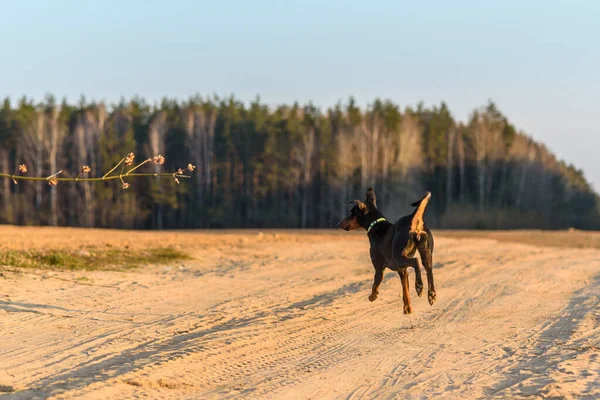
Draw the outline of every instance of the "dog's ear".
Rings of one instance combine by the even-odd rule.
[[[367,205],[361,201],[359,200],[352,200],[354,201],[349,201],[346,203],[351,204],[355,204],[353,205],[358,206],[361,211],[366,211],[367,209]]]
[[[366,193],[366,198],[365,203],[376,207],[376,196],[374,191],[372,187],[369,187]]]

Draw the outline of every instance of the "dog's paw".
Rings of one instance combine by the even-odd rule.
[[[422,284],[416,286],[416,290],[418,297],[421,297],[423,293],[423,288],[424,288]]]
[[[376,293],[371,293],[373,294],[369,295],[368,300],[372,302],[376,300],[378,296],[378,294]]]
[[[433,305],[435,303],[436,299],[436,292],[434,291],[429,291],[428,294],[428,300],[430,305]]]
[[[408,314],[412,313],[412,308],[410,304],[408,305],[404,305],[403,310],[404,314]]]

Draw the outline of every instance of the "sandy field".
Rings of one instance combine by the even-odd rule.
[[[238,398],[301,399],[440,398],[600,398],[600,235],[577,232],[435,232],[434,271],[438,301],[432,306],[415,294],[413,271],[410,276],[413,314],[403,315],[399,275],[387,270],[377,301],[368,302],[373,274],[365,234],[331,231],[139,232],[69,229],[0,227],[0,249],[120,247],[132,252],[147,246],[173,246],[187,251],[194,259],[163,265],[147,265],[127,271],[63,271],[0,266],[0,399],[128,399],[132,398],[187,399]]]

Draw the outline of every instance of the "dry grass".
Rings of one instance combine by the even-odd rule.
[[[137,231],[102,229],[5,226],[0,226],[0,266],[32,268],[76,270],[123,270],[149,264],[165,264],[188,259],[201,259],[210,250],[228,251],[249,246],[258,241],[286,241],[307,243],[322,240],[323,235],[348,239],[348,233],[333,230],[305,231],[269,231],[263,232],[246,230],[208,231]],[[357,234],[349,236],[358,238]]]
[[[150,248],[133,252],[121,249],[101,248],[89,247],[78,251],[58,250],[0,250],[0,265],[22,268],[79,270],[122,270],[134,268],[144,264],[161,264],[190,258],[185,252],[168,247],[160,248]]]
[[[364,240],[364,232],[355,232],[349,233],[336,230],[306,230],[302,231],[270,230],[261,231],[253,230],[167,231],[136,231],[72,228],[28,227],[0,226],[0,265],[31,268],[82,270],[124,270],[147,264],[163,264],[191,258],[202,259],[203,254],[210,249],[233,251],[237,248],[251,246],[256,242],[269,241],[287,241],[299,244],[320,241],[324,238],[346,240]],[[600,248],[600,233],[583,231],[547,231],[521,230],[507,231],[433,230],[436,236],[462,239],[477,238],[485,238],[507,243],[518,243],[549,247],[590,248]]]
[[[1,226],[0,231],[0,266],[9,266],[23,268],[59,269],[72,270],[121,270],[134,268],[146,264],[163,264],[192,258],[183,247],[177,235],[93,229],[28,227]]]
[[[346,240],[351,237],[364,239],[364,232],[344,232],[340,230],[234,230],[188,230],[166,231],[140,231],[105,229],[37,227],[24,227],[5,225],[0,225],[0,250],[28,250],[39,249],[78,250],[89,247],[124,249],[134,251],[157,247],[168,247],[180,250],[185,248],[191,250],[204,248],[208,246],[228,246],[255,241],[270,240],[278,241],[283,240],[296,242],[313,241],[321,241],[324,235]]]
[[[442,230],[438,231],[434,231],[434,235],[460,239],[474,238],[485,239],[492,239],[507,243],[518,243],[546,247],[585,248],[596,249],[600,249],[600,232],[590,231],[571,230],[555,231],[527,230],[491,231],[481,230]]]

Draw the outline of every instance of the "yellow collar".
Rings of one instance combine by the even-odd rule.
[[[367,230],[367,233],[369,233],[372,228],[378,223],[381,222],[386,221],[386,219],[382,217],[372,222]]]

